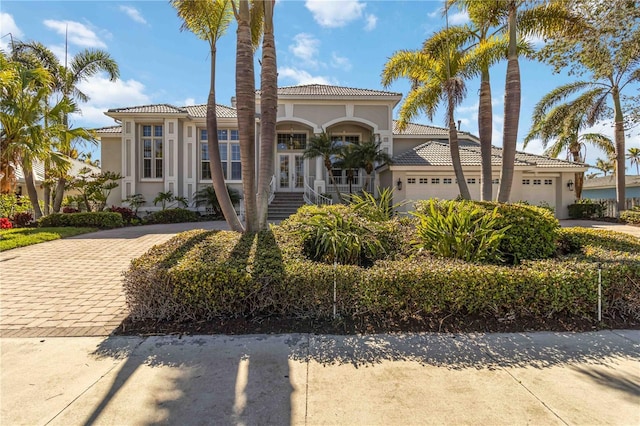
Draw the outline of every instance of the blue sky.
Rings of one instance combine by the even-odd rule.
[[[0,48],[6,50],[12,36],[23,41],[36,40],[50,47],[59,57],[64,58],[65,31],[68,27],[69,55],[86,48],[99,48],[108,51],[120,66],[120,81],[109,83],[104,76],[97,76],[82,84],[82,90],[90,96],[90,101],[81,105],[82,115],[75,117],[75,126],[99,127],[114,124],[104,113],[109,108],[158,103],[181,105],[206,103],[209,80],[209,62],[208,45],[190,33],[180,31],[180,21],[168,1],[2,1],[0,7]],[[423,40],[445,25],[441,12],[442,1],[279,0],[274,13],[280,86],[316,83],[375,89],[381,89],[380,74],[387,59],[398,49],[419,49]],[[519,134],[520,142],[529,129],[532,108],[542,96],[554,88],[571,80],[565,75],[553,74],[549,66],[521,59],[522,89],[522,104]],[[228,106],[234,93],[235,30],[233,25],[218,43],[217,102]],[[492,94],[494,110],[494,145],[501,146],[502,136],[505,63],[492,68]],[[462,121],[462,129],[477,134],[478,80],[468,82],[468,96],[456,113],[456,119]],[[406,94],[409,88],[407,81],[397,81],[388,90]],[[627,139],[627,147],[640,147],[640,137],[636,128]],[[449,17],[449,24],[465,23],[466,14],[452,12]],[[604,154],[589,146],[586,161],[593,163]],[[612,136],[611,123],[603,123],[594,129]],[[525,151],[536,153],[544,151],[541,144],[534,141]],[[444,126],[444,119],[439,115],[432,124]],[[417,122],[431,124],[425,116]]]

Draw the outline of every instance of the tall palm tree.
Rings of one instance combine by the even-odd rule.
[[[384,152],[381,148],[381,142],[377,142],[371,138],[369,141],[365,141],[359,144],[354,144],[353,148],[357,157],[359,158],[361,165],[367,174],[367,183],[371,181],[371,175],[374,169],[376,163],[386,164],[391,162],[391,158],[388,153]],[[371,191],[371,189],[365,186],[363,189]]]
[[[599,170],[603,172],[604,176],[607,176],[607,173],[614,171],[614,167],[615,167],[614,163],[615,162],[610,159],[605,160],[601,158],[597,158],[596,163],[594,167]]]
[[[303,155],[304,159],[312,159],[317,157],[321,157],[327,173],[328,178],[334,187],[339,199],[343,199],[332,173],[333,164],[333,160],[340,152],[340,145],[336,143],[326,131],[323,132],[310,138]]]
[[[630,160],[632,167],[635,163],[636,169],[636,174],[640,176],[640,148],[634,147],[632,147],[628,149],[627,153],[626,158]]]
[[[382,84],[386,87],[400,77],[408,77],[412,83],[412,88],[400,109],[398,127],[402,130],[422,109],[432,121],[440,102],[445,104],[449,133],[449,143],[453,166],[461,196],[465,199],[470,199],[470,194],[463,173],[459,150],[457,129],[455,124],[454,109],[463,101],[466,91],[464,79],[473,75],[477,71],[469,66],[474,63],[470,59],[469,55],[454,49],[446,49],[437,56],[421,50],[415,51],[402,50],[394,53],[385,65],[382,75]]]
[[[258,212],[258,225],[260,229],[265,229],[267,225],[268,201],[270,189],[269,185],[274,165],[274,150],[276,135],[277,107],[278,100],[277,91],[277,74],[276,47],[274,35],[273,19],[275,0],[266,0],[261,3],[264,9],[264,31],[262,43],[260,112],[261,110],[260,131],[260,151],[257,194]]]
[[[595,101],[598,95],[597,91],[589,91],[570,101],[565,102],[565,90],[563,86],[545,95],[535,106],[532,118],[532,127],[524,140],[524,146],[534,139],[540,138],[545,149],[545,154],[557,158],[565,149],[573,162],[585,162],[585,156],[581,154],[588,144],[593,145],[611,156],[614,152],[614,144],[607,136],[597,133],[579,134],[586,128],[592,126],[594,122],[601,118],[605,112],[604,105]],[[575,190],[576,198],[580,199],[584,178],[584,172],[575,173]],[[555,141],[549,148],[548,145],[551,140]]]
[[[71,58],[70,64],[61,64],[49,49],[37,42],[30,43],[20,43],[17,47],[18,52],[26,52],[38,58],[41,64],[47,68],[54,78],[54,91],[62,95],[62,98],[84,102],[89,100],[88,95],[81,91],[79,87],[80,83],[101,72],[106,73],[110,81],[116,81],[119,76],[119,67],[115,61],[108,52],[98,49],[84,49]],[[65,186],[67,184],[66,173],[61,173],[58,178],[53,206],[53,212],[60,212]],[[61,153],[69,155],[73,148],[70,143],[58,147]],[[64,113],[62,118],[65,131],[69,129],[68,113]],[[64,143],[67,138],[62,138]]]
[[[182,20],[181,30],[189,30],[199,38],[209,43],[211,60],[210,67],[210,82],[207,103],[207,114],[206,118],[208,151],[211,159],[210,166],[214,191],[218,195],[218,201],[224,217],[232,230],[241,232],[244,228],[239,219],[226,187],[219,149],[218,130],[216,110],[216,96],[215,87],[217,42],[225,33],[232,19],[231,0],[214,0],[210,1],[188,0],[172,0],[171,4],[176,10],[178,15]]]
[[[234,14],[237,22],[236,63],[236,88],[237,110],[244,201],[246,217],[246,223],[245,232],[252,233],[259,230],[258,212],[256,199],[255,152],[255,116],[256,112],[254,58],[255,48],[258,44],[262,33],[262,27],[264,8],[260,7],[251,0],[232,0]]]
[[[355,170],[360,169],[364,165],[360,154],[357,148],[358,144],[347,144],[341,145],[340,150],[334,165],[336,167],[345,170],[349,187],[349,194],[352,194],[352,187],[355,177]]]

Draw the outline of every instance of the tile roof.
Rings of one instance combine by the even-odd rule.
[[[123,132],[122,131],[122,126],[120,125],[113,125],[115,126],[111,126],[94,129],[97,133],[115,134]]]
[[[418,136],[425,135],[442,135],[447,136],[449,131],[447,128],[433,126],[414,123],[408,123],[404,130],[399,130],[398,125],[399,121],[394,119],[393,124],[393,135],[414,135]]]
[[[237,118],[237,112],[235,108],[234,108],[218,104],[216,106],[216,114],[218,118]],[[206,118],[206,114],[207,106],[205,103],[200,105],[196,105],[188,106],[184,107],[187,111],[190,116],[198,118]]]
[[[363,89],[328,85],[314,84],[309,84],[307,85],[287,86],[278,88],[278,95],[322,96],[401,96],[400,93],[367,89]],[[257,90],[257,94],[261,93]]]
[[[115,113],[177,113],[185,113],[186,109],[182,107],[177,107],[172,105],[166,104],[155,104],[153,105],[146,105],[129,107],[109,109],[108,112]]]
[[[611,187],[615,188],[616,184],[616,177],[612,175],[607,176],[602,176],[584,180],[583,188],[587,189],[590,188],[606,188]],[[625,187],[640,186],[640,176],[636,175],[625,175]]]
[[[392,158],[392,165],[419,166],[452,166],[452,162],[448,143],[436,141],[429,141],[410,150]],[[585,167],[585,165],[522,152],[516,152],[515,166],[560,167]],[[460,151],[461,161],[463,166],[481,166],[480,145],[474,142],[468,141],[460,141]],[[502,149],[494,147],[492,151],[492,165],[500,165],[502,160]]]

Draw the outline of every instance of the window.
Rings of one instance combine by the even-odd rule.
[[[500,180],[498,179],[493,179],[492,182],[492,184],[499,184]]]
[[[443,184],[452,184],[452,178],[443,178]]]
[[[439,184],[440,182],[440,178],[432,178],[431,181],[432,184]]]
[[[551,185],[553,184],[553,180],[551,179],[545,179],[544,181],[544,185]]]
[[[422,184],[428,184],[428,178],[419,178],[419,183]]]
[[[533,185],[541,185],[541,180],[539,179],[534,179],[533,181]]]
[[[416,178],[407,178],[407,183],[410,184],[415,184],[416,182]]]
[[[219,150],[221,161],[221,165],[223,173],[225,179],[238,180],[242,180],[241,168],[239,140],[238,130],[232,129],[219,129],[218,134]],[[208,138],[206,129],[200,129],[199,133],[200,139],[200,171],[202,180],[211,180],[210,163],[210,158],[207,141]]]
[[[474,178],[468,178],[467,180],[467,184],[476,184],[476,179]]]
[[[277,147],[278,151],[293,150],[302,150],[306,149],[307,143],[307,133],[277,133]]]
[[[523,185],[529,185],[530,183],[530,179],[523,179],[522,182]]]
[[[353,179],[352,184],[358,185],[360,184],[359,177],[359,169],[351,169],[351,171],[348,171],[346,169],[332,168],[332,173],[337,183],[342,184],[348,184],[348,174],[349,172],[353,175]],[[360,137],[357,135],[332,135],[331,137],[333,142],[337,144],[338,146],[346,144],[359,144]],[[336,162],[336,157],[331,160]]]
[[[155,178],[160,179],[163,177],[163,127],[160,125],[143,125],[142,128],[143,165],[143,178],[151,179]]]

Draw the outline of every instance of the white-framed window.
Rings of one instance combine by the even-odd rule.
[[[163,125],[142,125],[142,157],[143,165],[142,178],[147,179],[163,179]]]
[[[419,183],[422,184],[428,184],[428,178],[419,178]]]
[[[498,179],[492,179],[492,184],[499,184],[500,182],[500,180]]]
[[[416,178],[407,178],[407,183],[410,184],[415,184],[416,182]]]
[[[353,144],[360,144],[360,135],[351,135],[332,135],[331,138],[333,142],[340,145]],[[336,168],[332,168],[332,174],[335,181],[340,184],[348,184],[348,170],[344,169]],[[359,176],[359,169],[352,169],[351,172],[353,176],[353,181],[352,183],[357,185],[360,183]]]
[[[544,185],[553,185],[553,180],[551,179],[545,179],[544,181]]]
[[[296,132],[292,132],[286,133],[277,133],[277,151],[298,150],[302,150],[306,149],[307,145],[307,133]]]
[[[522,182],[523,185],[530,185],[530,179],[523,179]]]
[[[452,184],[452,178],[443,178],[443,184]]]
[[[431,181],[432,184],[440,184],[440,178],[432,178]]]
[[[533,185],[541,185],[542,182],[541,179],[533,179]]]
[[[237,129],[218,129],[219,150],[221,159],[221,164],[225,180],[242,180],[240,155],[239,136]],[[199,129],[200,153],[200,175],[202,180],[211,180],[210,163],[210,158],[208,144],[208,137],[206,129]]]

